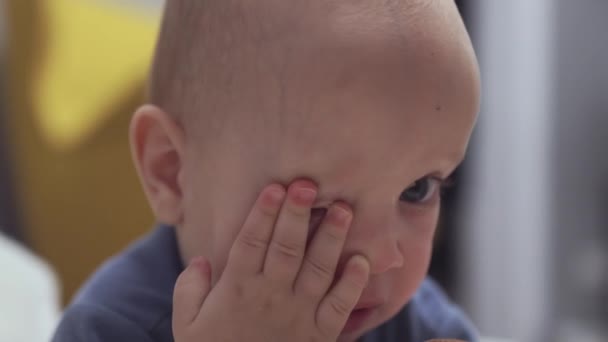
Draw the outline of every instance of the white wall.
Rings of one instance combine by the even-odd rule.
[[[556,262],[556,297],[558,318],[555,325],[555,342],[608,342],[608,244],[608,38],[608,0],[559,0],[558,24],[555,34],[559,41],[556,57],[556,75],[555,90],[557,95],[556,130],[554,141],[559,152],[556,156],[554,168],[559,181],[554,185],[557,190],[555,226],[557,242],[554,255]]]
[[[534,342],[545,341],[545,326],[550,318],[550,238],[551,232],[550,219],[552,204],[550,192],[551,134],[552,99],[553,26],[555,15],[555,2],[551,0],[474,0],[471,6],[472,34],[480,60],[483,86],[481,115],[472,147],[468,172],[464,188],[469,190],[464,205],[461,241],[464,274],[460,286],[467,310],[484,334],[511,338],[521,342]]]
[[[483,100],[481,119],[473,142],[465,188],[468,192],[461,222],[462,262],[465,270],[459,286],[468,310],[484,334],[512,337],[521,342],[606,342],[608,336],[608,190],[608,0],[474,0],[471,5],[472,31],[482,70]]]
[[[14,242],[6,238],[0,233],[0,268],[2,272],[0,286],[0,340],[15,342],[45,342],[50,340],[60,317],[60,302],[56,276],[47,264]]]

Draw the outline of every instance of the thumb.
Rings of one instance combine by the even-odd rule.
[[[198,257],[193,259],[188,267],[181,273],[176,282],[173,297],[173,327],[174,331],[178,331],[190,325],[197,317],[205,300],[211,289],[211,267],[208,261],[202,257]]]

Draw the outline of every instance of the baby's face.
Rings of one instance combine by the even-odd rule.
[[[479,94],[477,69],[468,40],[451,39],[453,32],[439,32],[435,38],[411,42],[409,46],[399,44],[399,37],[388,36],[385,40],[369,39],[370,31],[351,29],[344,40],[320,43],[298,52],[287,70],[289,80],[277,94],[260,95],[255,89],[241,97],[243,108],[279,108],[287,114],[275,123],[253,121],[237,133],[232,133],[214,147],[213,156],[203,156],[195,144],[189,144],[184,165],[184,224],[177,229],[184,258],[202,254],[211,260],[215,282],[224,268],[229,250],[262,186],[277,181],[287,184],[301,176],[315,181],[319,187],[319,197],[315,207],[322,208],[339,199],[352,205],[354,217],[342,257],[343,262],[355,253],[365,255],[371,263],[371,279],[360,300],[360,304],[377,306],[373,313],[359,325],[345,330],[340,340],[350,341],[391,318],[412,296],[426,275],[440,207],[440,185],[463,160],[478,108]],[[322,210],[314,210],[311,229],[318,223]]]

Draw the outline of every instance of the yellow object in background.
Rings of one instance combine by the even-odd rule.
[[[36,253],[49,262],[57,273],[61,286],[63,303],[67,302],[90,274],[106,259],[149,230],[154,222],[131,162],[127,133],[131,114],[143,100],[144,88],[161,13],[125,6],[126,1],[92,0],[8,0],[6,4],[8,29],[8,50],[5,87],[8,110],[7,122],[8,144],[13,165],[17,204],[27,239]]]
[[[116,103],[120,102],[145,80],[156,40],[159,18],[153,14],[114,4],[88,0],[48,0],[41,3],[45,8],[46,37],[45,42],[47,49],[39,69],[40,74],[34,89],[34,110],[44,139],[54,148],[61,150],[72,148],[82,142],[93,133],[112,115],[117,113],[111,110]]]

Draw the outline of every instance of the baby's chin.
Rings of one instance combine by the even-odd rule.
[[[359,340],[364,334],[365,333],[352,334],[354,333],[351,333],[347,334],[342,334],[338,337],[337,342],[355,342]]]
[[[360,326],[347,332],[348,327],[348,323],[344,330],[337,340],[337,342],[355,342],[368,333],[389,321],[401,311],[411,296],[402,296],[400,299],[393,296],[393,300],[385,303],[375,308],[369,316],[365,318],[364,322],[360,324]]]
[[[350,324],[352,329],[352,324],[347,323],[345,329],[340,335],[337,340],[337,342],[355,342],[363,336],[379,326],[384,323],[387,319],[383,320],[382,318],[385,313],[383,309],[385,307],[380,306],[371,313],[360,326],[355,329],[348,331]]]
[[[337,342],[356,342],[360,340],[363,336],[373,330],[377,325],[371,325],[368,327],[364,327],[360,329],[362,330],[345,333],[343,333],[338,337]]]

